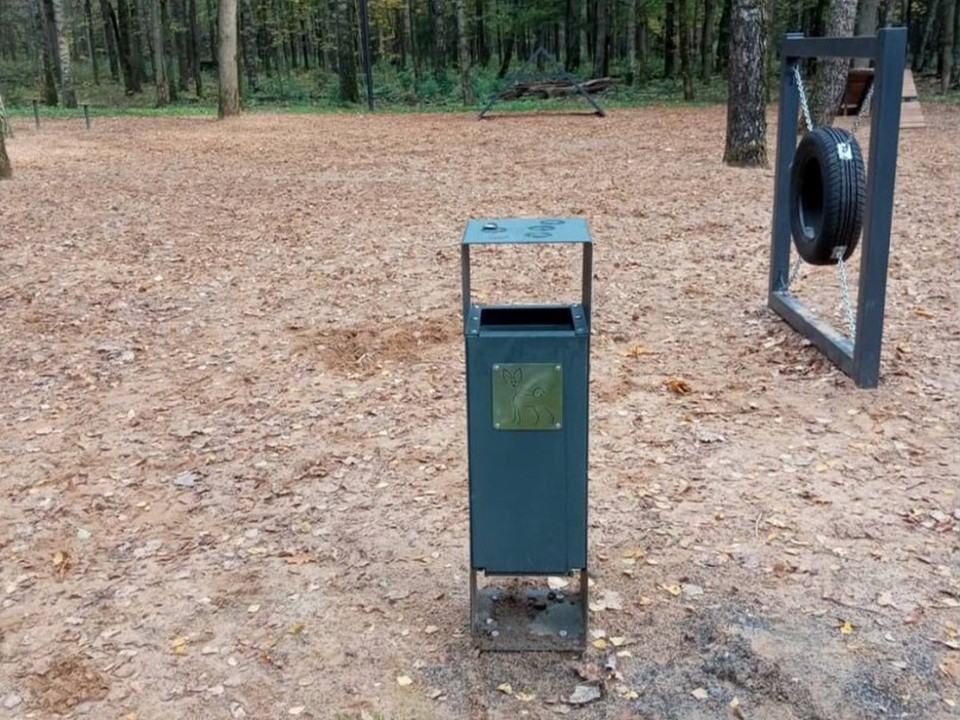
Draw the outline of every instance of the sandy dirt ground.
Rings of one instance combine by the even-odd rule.
[[[10,152],[16,179],[0,184],[0,718],[316,718],[405,720],[541,718],[819,720],[956,717],[959,711],[960,329],[958,322],[960,151],[958,110],[924,104],[928,127],[901,136],[880,387],[861,391],[765,306],[774,171],[723,167],[724,108],[615,111],[608,116],[506,117],[478,123],[469,115],[349,116],[249,116],[223,123],[205,119],[96,119],[90,132],[76,122],[15,123]],[[588,217],[597,244],[592,361],[589,554],[594,605],[585,655],[476,653],[468,631],[468,501],[458,242],[469,217]],[[550,250],[478,254],[477,299],[569,298],[576,293],[575,259]],[[795,292],[843,327],[835,269],[804,268]]]

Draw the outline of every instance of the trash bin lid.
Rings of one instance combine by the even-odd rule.
[[[463,236],[462,244],[517,244],[521,243],[540,244],[562,243],[591,244],[592,240],[586,219],[580,218],[516,218],[506,219],[489,218],[469,220]]]

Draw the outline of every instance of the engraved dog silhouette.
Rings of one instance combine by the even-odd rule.
[[[555,415],[545,404],[546,391],[538,385],[527,387],[522,386],[523,377],[522,368],[518,368],[513,372],[505,368],[502,371],[502,378],[514,391],[511,402],[512,406],[514,424],[518,426],[524,426],[524,418],[533,417],[532,427],[540,426],[542,418],[548,418],[551,425],[556,423]]]

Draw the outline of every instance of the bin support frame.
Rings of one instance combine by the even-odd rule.
[[[470,623],[473,640],[481,650],[516,651],[583,651],[587,637],[589,575],[587,567],[587,484],[589,365],[593,253],[592,240],[585,220],[579,218],[471,219],[461,242],[461,271],[466,364],[468,444],[470,488]],[[472,303],[470,246],[475,245],[544,245],[548,244],[581,244],[582,251],[581,302],[561,305],[481,305]],[[559,590],[522,583],[506,591],[494,585],[479,587],[479,573],[489,576],[571,576],[570,585]],[[578,571],[579,583],[571,578]]]

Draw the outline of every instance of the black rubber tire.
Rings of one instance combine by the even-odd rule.
[[[856,249],[861,232],[865,198],[866,172],[860,147],[855,137],[845,130],[823,126],[807,133],[798,144],[792,163],[790,186],[790,206],[791,228],[794,244],[799,254],[806,262],[816,265],[835,264],[834,249],[840,247],[847,247],[842,258],[846,261]],[[850,145],[850,159],[842,159],[837,148],[845,143]]]

